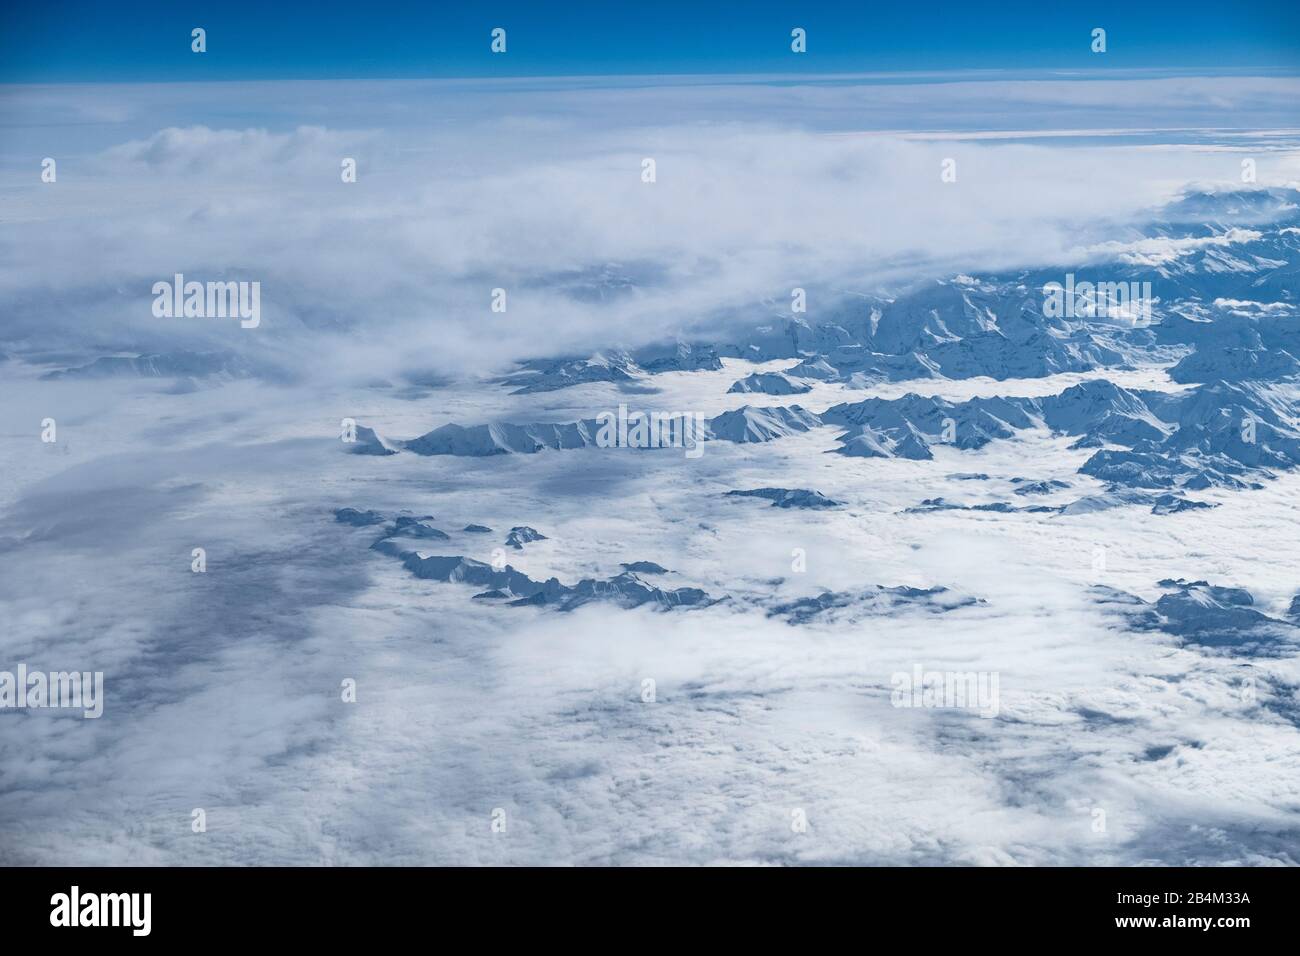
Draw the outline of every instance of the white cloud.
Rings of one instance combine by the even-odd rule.
[[[311,373],[390,374],[393,354],[422,355],[447,371],[479,371],[543,351],[581,351],[675,334],[706,317],[753,311],[753,303],[791,288],[894,288],[920,275],[1058,262],[1086,240],[1170,197],[1189,179],[1230,182],[1240,170],[1213,150],[1158,154],[1108,138],[948,142],[870,129],[887,104],[913,104],[906,121],[916,129],[974,104],[1053,103],[1059,111],[1114,100],[1114,82],[1000,81],[910,85],[685,85],[660,88],[552,82],[520,94],[494,83],[462,88],[430,105],[421,83],[285,84],[276,90],[303,115],[350,119],[354,125],[218,126],[236,111],[279,115],[264,86],[113,88],[110,99],[136,119],[101,131],[128,131],[183,102],[193,105],[187,121],[67,156],[54,187],[12,172],[14,220],[0,233],[5,259],[0,288],[17,303],[9,334],[118,344],[145,349],[196,343],[258,352]],[[265,321],[255,338],[229,328],[152,318],[149,287],[176,272],[261,280]],[[613,262],[661,278],[630,296],[593,305],[564,296],[555,277]],[[1201,78],[1124,80],[1132,110],[1205,103],[1212,85]],[[1212,89],[1243,103],[1286,86],[1284,81],[1224,77]],[[1295,177],[1294,151],[1261,158],[1261,177]],[[18,89],[2,102],[11,114],[58,95]],[[338,175],[345,155],[358,159],[359,182],[345,186]],[[488,311],[490,289],[509,291],[508,315]],[[64,103],[104,101],[110,90],[63,93]],[[659,165],[656,184],[640,182],[640,161],[649,155]],[[940,161],[957,160],[957,183],[940,182]]]
[[[14,131],[0,153],[2,348],[63,366],[81,354],[201,343],[278,361],[304,377],[291,385],[250,381],[168,395],[154,381],[46,382],[20,363],[4,365],[0,402],[13,424],[0,440],[0,662],[106,670],[103,720],[0,719],[0,861],[96,863],[975,863],[1294,862],[1297,730],[1284,714],[1297,662],[1211,657],[1128,627],[1088,598],[1093,546],[1107,542],[1109,583],[1151,601],[1163,576],[1248,586],[1268,613],[1282,613],[1295,590],[1296,474],[1247,495],[1206,491],[1220,508],[1163,517],[1124,508],[1077,517],[977,512],[905,513],[922,497],[1005,499],[1013,477],[1066,480],[1081,495],[1100,484],[1075,472],[1091,451],[1038,432],[969,452],[941,447],[934,462],[868,461],[827,454],[836,437],[825,429],[758,447],[716,444],[699,461],[592,450],[487,459],[344,456],[335,440],[342,415],[407,438],[450,420],[569,420],[620,401],[606,385],[520,398],[475,381],[402,401],[357,380],[417,365],[474,373],[541,352],[602,348],[674,332],[789,288],[887,288],[926,274],[1031,265],[1089,253],[1171,257],[1195,247],[1181,240],[1114,243],[1115,229],[1193,181],[1234,182],[1240,155],[1215,150],[1226,109],[1269,130],[1260,180],[1300,178],[1286,115],[1296,100],[1293,79],[1167,77],[1118,81],[767,84],[687,81],[661,88],[585,82],[246,84],[0,90],[0,116]],[[496,531],[447,546],[486,560],[512,524],[533,524],[549,536],[509,559],[535,577],[610,576],[623,561],[654,560],[731,604],[672,617],[595,605],[571,615],[483,606],[467,587],[418,581],[329,514],[341,505],[428,514],[449,532],[475,521]],[[921,612],[796,628],[765,614],[764,601],[880,585],[946,586],[988,602],[937,618]],[[149,286],[178,272],[262,281],[262,328],[153,319]],[[1000,672],[1003,719],[890,708],[889,676],[914,664]],[[717,412],[753,399],[724,391],[744,370],[659,376],[661,406]],[[556,276],[611,261],[646,279],[639,292],[598,305],[567,296]],[[1050,394],[1086,375],[1017,382],[892,382],[876,394]],[[833,514],[800,514],[723,496],[729,488],[809,486],[847,504]],[[1172,388],[1162,370],[1109,371],[1119,384]],[[846,396],[842,385],[823,385],[796,400],[818,409]],[[38,184],[29,157],[59,156],[59,183]],[[57,417],[62,443],[40,447],[34,423]],[[486,307],[496,285],[511,291],[504,317]],[[209,834],[189,833],[192,808],[208,810]],[[339,162],[357,157],[360,181],[340,183]],[[642,157],[658,159],[658,183],[640,183]],[[494,807],[507,809],[508,836],[490,833]],[[343,677],[358,680],[357,705],[338,699]],[[940,182],[940,159],[957,158],[958,182]],[[188,571],[194,546],[209,552],[204,576]],[[1262,705],[1242,699],[1242,677],[1257,679]],[[790,831],[791,808],[807,810],[809,833]],[[657,680],[659,702],[639,701],[643,678]],[[1091,832],[1094,808],[1107,810],[1108,835]],[[791,571],[792,548],[806,549],[808,572]],[[982,128],[1052,136],[976,137]],[[984,491],[951,475],[989,473]]]
[[[1130,241],[1110,241],[1096,244],[1084,250],[1085,254],[1109,259],[1113,258],[1125,263],[1155,267],[1168,264],[1186,255],[1208,248],[1223,248],[1258,240],[1262,235],[1259,231],[1237,228],[1231,228],[1220,234],[1197,237],[1153,237]]]

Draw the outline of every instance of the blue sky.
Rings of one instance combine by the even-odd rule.
[[[1053,3],[1012,1],[995,4],[909,4],[752,2],[707,4],[660,0],[648,3],[578,2],[512,2],[447,4],[400,1],[383,5],[129,0],[121,3],[83,2],[8,4],[0,15],[0,81],[12,83],[315,78],[737,73],[823,73],[963,69],[1102,70],[1117,68],[1175,68],[1202,72],[1211,68],[1300,70],[1300,4],[1269,0],[1247,3],[1087,3],[1058,8]],[[489,32],[497,26],[507,29],[508,52],[500,56],[489,52]],[[201,56],[190,52],[190,30],[198,25],[208,30],[208,52]],[[808,54],[790,53],[790,30],[798,25],[808,30]],[[1089,51],[1092,28],[1107,29],[1108,51],[1103,57]]]

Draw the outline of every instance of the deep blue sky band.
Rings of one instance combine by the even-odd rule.
[[[1119,68],[1174,68],[1195,71],[1224,68],[1300,71],[1300,2],[1099,2],[1060,4],[1014,0],[991,4],[816,2],[689,3],[672,0],[573,2],[416,3],[182,2],[158,0],[6,3],[0,13],[0,83],[233,80],[237,79],[543,76],[643,74],[803,74],[965,69],[1098,71]],[[808,54],[790,52],[790,30],[798,25],[808,30]],[[505,27],[509,51],[503,56],[490,53],[490,30]],[[190,52],[190,30],[198,25],[207,30],[208,53]],[[1108,51],[1104,56],[1090,52],[1092,28],[1106,28]]]

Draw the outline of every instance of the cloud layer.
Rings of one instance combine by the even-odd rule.
[[[1297,660],[1206,655],[1161,632],[1140,632],[1093,593],[1095,547],[1107,547],[1106,585],[1151,601],[1161,578],[1188,577],[1251,588],[1262,611],[1280,617],[1294,594],[1300,477],[1288,472],[1259,492],[1204,491],[1217,508],[1169,516],[1122,508],[1086,515],[909,510],[923,497],[977,496],[961,473],[983,473],[1004,498],[1020,479],[1100,493],[1103,483],[1077,472],[1092,450],[1034,428],[970,451],[938,445],[933,461],[847,459],[824,427],[759,446],[714,442],[700,459],[595,448],[481,459],[343,454],[337,428],[350,415],[390,435],[416,436],[448,421],[570,421],[629,400],[607,383],[520,397],[479,378],[518,359],[620,346],[766,317],[794,285],[808,288],[810,318],[841,290],[891,290],[934,275],[1130,256],[1158,262],[1192,247],[1139,241],[1128,226],[1192,182],[1238,184],[1242,157],[1257,158],[1260,183],[1298,180],[1294,78],[1138,76],[1101,80],[962,77],[761,81],[234,84],[0,89],[0,354],[0,403],[11,422],[0,442],[0,664],[106,672],[105,717],[94,722],[41,712],[0,714],[0,863],[877,863],[892,864],[1297,863]],[[728,603],[672,617],[594,603],[569,615],[476,602],[468,586],[419,580],[371,546],[374,534],[332,520],[342,506],[432,516],[465,555],[488,562],[512,526],[529,524],[547,535],[508,559],[535,580],[614,576],[624,562],[653,561]],[[43,373],[100,357],[178,348],[237,352],[256,372],[193,386],[154,379],[45,379]],[[919,609],[794,626],[765,612],[769,604],[879,586],[943,587],[978,600],[938,617]],[[891,707],[890,676],[916,666],[1000,673],[1001,718]],[[251,331],[228,319],[155,319],[150,287],[174,276],[261,281],[263,323]],[[717,414],[756,399],[725,390],[756,366],[731,359],[722,370],[657,375],[655,406]],[[875,394],[1054,394],[1086,374],[1030,380],[891,382]],[[843,507],[808,514],[725,493],[769,486],[816,488]],[[1175,390],[1161,366],[1106,372],[1118,384]],[[790,399],[827,407],[851,390],[837,381]],[[459,379],[400,387],[415,369]],[[57,419],[59,443],[40,444],[38,422]],[[38,181],[43,157],[58,159],[57,183]],[[358,160],[358,182],[340,181],[343,158]],[[507,289],[508,311],[490,311],[492,289]],[[206,549],[207,571],[191,573],[192,548]],[[206,809],[208,833],[191,832],[193,809]]]
[[[397,352],[449,373],[479,373],[523,357],[636,343],[688,332],[702,322],[751,321],[765,299],[786,297],[794,286],[817,290],[811,314],[838,290],[887,291],[936,274],[1058,262],[1172,195],[1189,181],[1237,183],[1243,154],[1257,157],[1261,183],[1300,179],[1300,166],[1283,133],[1208,147],[1201,132],[1150,133],[1155,112],[1173,122],[1221,122],[1244,113],[1277,121],[1291,80],[1231,77],[957,82],[596,86],[556,81],[522,92],[511,84],[437,85],[405,83],[283,84],[289,105],[260,110],[258,86],[8,89],[1,114],[18,129],[14,142],[60,161],[58,183],[43,185],[13,147],[0,156],[14,199],[3,232],[3,292],[14,304],[5,337],[18,345],[79,344],[142,351],[197,344],[260,355],[304,374],[391,374]],[[191,321],[160,323],[149,311],[151,284],[179,272],[198,280],[233,278],[261,281],[266,321],[254,337],[227,326]],[[57,117],[95,117],[99,125],[66,155],[53,145],[79,126],[53,130],[41,145],[28,117],[37,104]],[[1016,120],[1013,139],[959,138],[981,122],[983,108]],[[625,292],[587,301],[572,290],[611,273]],[[1058,132],[1067,120],[1110,132],[1086,136],[1034,133],[1035,123]],[[957,133],[939,139],[928,129],[960,115]],[[358,182],[340,181],[344,157],[358,161]],[[489,310],[494,288],[507,290],[508,313]],[[1092,111],[1123,98],[1126,113],[1101,118]],[[941,181],[943,160],[955,161],[956,182]],[[654,184],[641,181],[646,158],[656,163]]]

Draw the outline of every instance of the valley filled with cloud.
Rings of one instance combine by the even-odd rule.
[[[1300,132],[1294,76],[1122,71],[1109,78],[969,72],[896,76],[338,81],[4,86],[0,112],[0,667],[103,673],[103,717],[22,706],[0,713],[0,862],[102,864],[1296,864],[1300,831]],[[258,283],[257,316],[186,314],[187,283]]]

